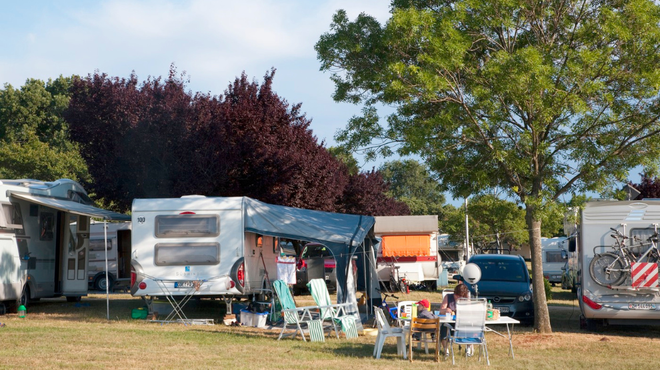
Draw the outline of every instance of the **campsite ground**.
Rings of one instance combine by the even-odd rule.
[[[26,318],[20,319],[14,314],[0,316],[0,320],[5,326],[0,328],[0,368],[88,368],[172,368],[203,369],[217,367],[237,369],[318,368],[329,369],[370,368],[386,369],[451,367],[451,362],[433,363],[431,355],[416,352],[414,365],[397,357],[393,340],[386,343],[381,360],[372,359],[374,336],[360,336],[357,340],[329,339],[324,343],[303,342],[299,339],[276,340],[279,331],[240,327],[169,324],[165,325],[130,319],[131,309],[142,306],[142,301],[125,294],[110,295],[110,320],[106,320],[106,303],[104,295],[93,294],[78,303],[69,303],[64,299],[46,299],[31,305]],[[514,341],[515,360],[507,355],[508,341],[491,333],[487,337],[492,368],[539,369],[573,368],[604,369],[620,368],[631,369],[654,367],[660,354],[660,329],[644,327],[609,327],[598,333],[588,333],[579,329],[579,308],[569,292],[553,288],[554,294],[550,309],[554,334],[534,334],[531,327],[515,327]],[[200,300],[189,304],[186,311],[191,318],[211,318],[219,323],[224,313],[224,306],[220,301]],[[427,298],[433,302],[440,301],[440,292],[413,292],[404,299],[416,300]],[[457,368],[474,368],[484,366],[475,359],[458,358]],[[296,296],[298,305],[312,304],[311,296]]]

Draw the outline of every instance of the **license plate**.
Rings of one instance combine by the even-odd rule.
[[[553,279],[561,279],[561,275],[554,275],[550,277]]]
[[[508,313],[509,311],[509,307],[504,306],[500,307],[496,306],[493,308],[499,309],[500,311],[500,313]]]
[[[174,288],[189,288],[193,287],[193,282],[191,281],[185,281],[181,282],[175,282],[174,284]]]
[[[642,303],[632,303],[628,305],[628,308],[634,310],[654,310],[657,308],[656,304]]]

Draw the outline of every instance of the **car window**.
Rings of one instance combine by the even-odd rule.
[[[483,260],[474,261],[481,269],[481,281],[502,281],[525,282],[527,276],[524,269],[525,265],[518,261],[503,261]]]

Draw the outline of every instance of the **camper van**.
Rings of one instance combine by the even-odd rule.
[[[96,290],[105,291],[108,289],[111,291],[118,288],[128,288],[128,284],[130,277],[131,227],[131,222],[117,222],[109,223],[95,222],[90,225],[88,269],[88,280],[89,288]],[[107,262],[107,275],[106,272],[106,260]]]
[[[435,289],[442,269],[441,260],[438,254],[438,215],[419,215],[417,216],[377,216],[374,231],[376,237],[381,237],[381,246],[377,255],[377,271],[380,282],[389,282],[393,269],[398,270],[399,279],[405,277],[406,281],[424,283],[428,288]]]
[[[660,291],[657,278],[658,270],[657,263],[646,265],[645,275],[631,274],[630,266],[607,271],[608,264],[602,264],[600,268],[594,267],[593,272],[599,275],[594,278],[590,266],[593,260],[603,254],[615,252],[614,245],[616,241],[612,236],[619,233],[627,238],[625,243],[635,243],[630,245],[638,245],[636,240],[645,241],[645,245],[639,247],[636,253],[640,253],[650,245],[646,241],[657,232],[660,221],[660,200],[643,200],[639,201],[602,201],[588,202],[582,210],[577,242],[578,254],[578,270],[577,274],[579,283],[577,292],[582,316],[581,324],[588,329],[595,329],[604,324],[660,324]],[[603,282],[603,276],[611,278],[615,283]]]
[[[566,249],[566,245],[567,237],[556,237],[554,238],[542,238],[542,261],[543,275],[553,286],[558,283],[562,283],[562,276],[563,268],[565,267],[568,255]]]
[[[129,220],[127,216],[107,211],[91,206],[91,202],[82,186],[73,180],[62,179],[51,182],[46,182],[35,180],[0,180],[0,312],[14,312],[19,305],[26,305],[31,301],[45,298],[65,296],[70,301],[77,301],[87,293],[87,272],[90,217],[94,217],[109,220]]]
[[[155,199],[134,199],[132,207],[131,293],[135,296],[144,297],[148,304],[153,297],[244,297],[261,292],[278,278],[277,258],[281,252],[280,244],[292,240],[318,243],[326,246],[333,254],[339,268],[346,265],[352,256],[349,252],[361,245],[373,226],[373,217],[322,212],[267,204],[247,197],[221,197],[186,196],[179,198]],[[338,274],[338,285],[346,282],[345,277]]]

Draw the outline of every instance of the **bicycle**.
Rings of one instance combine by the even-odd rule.
[[[650,245],[643,253],[636,255],[632,249],[646,246],[642,242],[638,245],[626,245],[627,236],[623,235],[618,229],[610,228],[614,233],[610,236],[615,239],[614,252],[596,253],[594,247],[594,257],[590,263],[589,270],[594,281],[601,286],[614,286],[619,285],[625,281],[630,276],[633,263],[643,262],[656,263],[660,260],[660,251],[657,246],[658,238],[657,229],[652,236],[647,239]],[[637,238],[633,238],[633,242],[639,241]]]
[[[400,266],[395,266],[393,262],[390,265],[390,273],[389,288],[391,292],[399,291],[404,294],[409,294],[410,289],[405,277],[401,278],[399,275]]]
[[[387,298],[390,297],[398,300],[399,298],[392,294],[383,293],[383,299],[381,303],[381,309],[385,312],[390,313],[386,317],[390,326],[396,326],[398,323],[398,310],[396,302],[392,307],[387,301]],[[374,320],[373,328],[377,327],[377,322]]]

